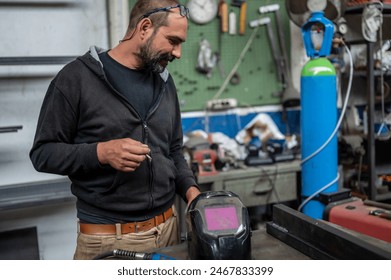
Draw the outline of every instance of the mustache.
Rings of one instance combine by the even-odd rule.
[[[175,57],[168,53],[163,54],[159,55],[158,60],[161,61],[163,60],[166,61],[172,62],[175,58]]]

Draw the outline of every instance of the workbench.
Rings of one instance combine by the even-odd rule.
[[[197,182],[201,191],[216,191],[225,190],[230,191],[238,195],[243,204],[247,207],[255,207],[275,203],[279,203],[296,200],[298,199],[298,180],[300,176],[301,167],[300,160],[289,161],[266,165],[252,166],[244,166],[241,168],[222,171],[212,175],[197,176]],[[181,235],[183,237],[186,230],[185,219],[184,214],[186,210],[186,205],[182,199],[177,198],[175,204],[178,210]]]
[[[317,259],[370,260],[391,259],[391,243],[357,232],[323,220],[315,219],[293,209],[281,204],[275,204],[273,207],[273,217],[272,221],[266,223],[257,230],[252,231],[251,243],[252,259],[257,260],[302,260]],[[178,245],[159,249],[158,253],[164,254],[171,257],[184,260],[188,259],[188,250],[186,241]]]
[[[252,259],[255,260],[309,260],[310,258],[304,254],[274,237],[266,232],[266,226],[264,225],[258,229],[252,232],[252,236],[251,240],[252,244]],[[180,260],[184,260],[188,259],[188,251],[187,244],[188,243],[184,242],[179,245],[163,248],[157,252]]]
[[[281,162],[268,165],[263,165],[239,168],[240,169],[231,169],[227,171],[221,171],[214,175],[197,176],[198,183],[202,191],[213,191],[226,190],[231,191],[239,196],[243,203],[247,207],[264,205],[272,203],[278,203],[297,199],[298,174],[301,170],[300,160],[292,160],[294,161]]]

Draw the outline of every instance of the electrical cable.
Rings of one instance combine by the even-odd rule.
[[[349,58],[350,65],[349,78],[347,90],[345,99],[341,114],[334,130],[330,136],[325,142],[324,144],[320,146],[317,150],[307,157],[301,161],[301,166],[306,162],[311,159],[323,150],[331,141],[339,130],[345,114],[350,96],[353,77],[353,60],[352,55],[349,49],[344,42],[342,42],[348,54]],[[315,197],[339,180],[340,175],[341,174],[337,173],[337,177],[331,182],[314,193],[302,202],[298,208],[299,212],[311,199]]]
[[[276,163],[275,168],[274,177],[273,182],[272,189],[275,194],[277,202],[278,203],[282,202],[281,201],[278,193],[276,189],[276,185],[278,173],[279,173],[278,169],[278,165]]]
[[[311,200],[319,194],[328,188],[339,180],[340,175],[338,172],[337,175],[335,179],[317,191],[308,197],[302,202],[298,208],[299,213],[303,207]]]
[[[276,184],[278,172],[278,166],[279,165],[275,164],[275,168],[273,176],[273,178],[271,178],[271,174],[263,168],[261,167],[262,174],[266,177],[268,181],[270,186],[271,186],[271,191],[270,189],[269,194],[266,200],[268,203],[272,193],[274,193],[276,197],[276,203],[280,203],[280,201],[281,201],[278,193],[276,189]],[[263,177],[259,177],[259,179],[255,182],[254,187],[255,187],[258,182],[262,182],[260,181],[264,178]]]

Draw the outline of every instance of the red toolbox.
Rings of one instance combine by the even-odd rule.
[[[391,210],[364,204],[364,202],[360,199],[354,197],[349,199],[329,204],[326,208],[323,216],[324,220],[367,235],[389,242],[391,242]]]

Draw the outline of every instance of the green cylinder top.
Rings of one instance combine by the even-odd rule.
[[[317,58],[309,60],[304,66],[301,73],[301,76],[335,76],[336,72],[334,67],[328,59],[323,57],[319,57],[321,58]]]

